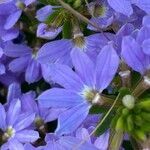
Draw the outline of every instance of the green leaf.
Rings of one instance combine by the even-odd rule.
[[[46,5],[50,4],[51,5],[59,5],[59,3],[55,0],[39,0],[39,2]]]
[[[95,135],[98,136],[102,135],[110,126],[112,120],[114,116],[111,114],[109,114],[105,120],[99,128],[95,131]],[[105,116],[105,115],[106,114],[102,115]]]
[[[70,20],[65,20],[64,22],[62,34],[63,34],[63,38],[68,39],[70,39],[72,35],[72,31],[71,28],[72,30],[72,25]]]
[[[105,113],[109,110],[104,107],[102,107],[95,105],[93,106],[92,106],[89,112],[91,114],[98,114]]]

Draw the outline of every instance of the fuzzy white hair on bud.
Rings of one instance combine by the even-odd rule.
[[[123,105],[127,108],[130,109],[134,108],[135,102],[135,98],[131,95],[125,95],[122,100]]]

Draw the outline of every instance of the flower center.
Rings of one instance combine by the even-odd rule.
[[[16,132],[14,128],[11,126],[10,126],[6,129],[6,133],[5,131],[3,135],[3,140],[5,141],[12,137],[14,137]]]
[[[82,96],[91,103],[94,104],[99,103],[101,98],[100,93],[97,91],[93,89],[88,88],[90,87],[85,87],[83,91],[81,93]]]
[[[85,46],[85,40],[83,36],[78,36],[74,38],[73,41],[76,47],[83,48],[84,50]]]
[[[24,10],[25,6],[26,7],[24,3],[19,0],[17,0],[16,5],[16,6],[22,10]]]
[[[97,5],[95,6],[94,15],[96,17],[104,17],[106,13],[107,9],[104,5],[99,6],[101,5]]]

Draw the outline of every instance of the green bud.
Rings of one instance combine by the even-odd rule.
[[[81,6],[81,0],[76,0],[74,3],[74,7],[77,8]]]
[[[134,122],[137,126],[141,126],[143,123],[142,117],[140,116],[135,116],[134,118]]]
[[[142,109],[143,110],[150,112],[150,100],[145,100],[147,101],[143,101],[138,104],[138,107],[139,105]]]
[[[130,133],[134,128],[134,125],[132,116],[130,114],[127,118],[127,128]]]
[[[129,109],[125,108],[122,110],[122,114],[123,116],[127,116],[129,113]]]
[[[140,115],[143,120],[150,122],[150,113],[145,112],[141,112],[141,114]]]
[[[129,109],[132,109],[134,107],[135,103],[135,98],[131,95],[127,95],[123,97],[122,102],[125,107]]]
[[[121,130],[119,129],[123,130],[124,128],[124,119],[121,115],[121,118],[120,116],[116,124],[116,130]]]
[[[134,130],[133,135],[134,133],[134,135],[137,139],[145,141],[146,140],[146,136],[144,131],[138,130]]]

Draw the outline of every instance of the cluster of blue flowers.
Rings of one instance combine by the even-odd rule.
[[[0,0],[0,150],[108,150],[126,150],[126,144],[122,144],[125,140],[130,145],[130,139],[134,140],[137,145],[144,150],[149,149],[150,117],[150,97],[149,93],[150,83],[150,0]]]

